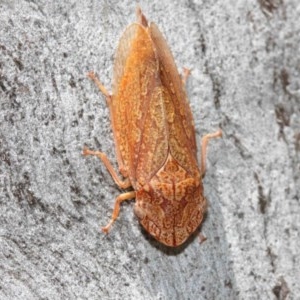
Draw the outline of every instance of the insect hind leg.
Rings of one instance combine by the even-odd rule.
[[[202,138],[201,147],[201,176],[204,177],[206,170],[206,152],[208,143],[210,139],[215,138],[222,137],[222,132],[220,128],[217,132],[208,134],[206,135]]]
[[[102,231],[105,233],[108,233],[110,229],[110,228],[117,218],[119,214],[120,210],[120,206],[121,202],[134,198],[135,198],[136,194],[135,191],[130,191],[132,192],[129,192],[121,194],[116,198],[111,220],[109,222],[106,226],[102,227]]]

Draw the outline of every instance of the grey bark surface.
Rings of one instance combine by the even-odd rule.
[[[142,230],[133,212],[133,200],[123,204],[119,218],[107,237],[100,232],[100,226],[109,222],[115,197],[121,193],[105,168],[96,158],[85,158],[80,154],[84,145],[104,151],[117,169],[108,109],[103,96],[85,74],[90,70],[96,71],[106,87],[110,90],[114,53],[123,29],[135,20],[135,1],[7,1],[1,0],[0,6],[0,299],[300,299],[300,228],[300,22],[300,5],[298,0],[222,1],[141,1],[141,6],[148,19],[154,21],[165,35],[179,68],[183,66],[193,69],[187,87],[199,142],[202,136],[221,127],[224,135],[222,139],[211,141],[208,151],[208,169],[204,182],[205,194],[209,203],[208,213],[201,229],[207,240],[200,246],[197,237],[192,237],[185,246],[178,249],[166,249]]]

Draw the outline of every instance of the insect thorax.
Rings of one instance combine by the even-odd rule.
[[[164,166],[152,178],[149,183],[136,190],[136,199],[135,212],[144,228],[153,235],[158,240],[169,246],[176,246],[181,244],[194,232],[201,222],[206,208],[206,202],[203,196],[203,190],[202,183],[200,179],[200,175],[193,177],[184,170],[170,155]]]

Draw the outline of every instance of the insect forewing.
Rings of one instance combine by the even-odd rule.
[[[117,150],[120,154],[121,162],[126,170],[134,189],[137,178],[143,185],[161,167],[166,159],[168,147],[167,125],[165,119],[163,92],[158,72],[159,66],[153,44],[147,28],[137,24],[133,24],[127,28],[122,37],[117,51],[116,60],[114,71],[114,92],[112,102],[112,114],[114,133],[116,142]]]
[[[172,155],[185,169],[193,174],[198,173],[195,133],[193,118],[190,108],[183,85],[175,64],[174,59],[164,38],[155,24],[151,23],[150,27],[151,37],[154,43],[160,67],[160,77],[163,87],[167,90],[171,100],[170,102],[166,102],[166,110],[168,114],[169,140],[170,151]]]

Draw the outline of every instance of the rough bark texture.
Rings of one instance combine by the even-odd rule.
[[[300,5],[298,0],[216,1],[141,1],[141,7],[148,18],[156,22],[167,38],[178,65],[193,68],[188,84],[188,92],[195,119],[198,138],[222,126],[224,139],[212,141],[208,153],[208,171],[204,181],[205,191],[209,204],[208,214],[201,230],[209,239],[199,246],[197,236],[181,249],[167,249],[151,239],[141,228],[133,213],[133,202],[124,203],[118,220],[107,237],[98,231],[110,218],[115,197],[120,193],[104,166],[94,158],[83,158],[80,153],[84,144],[106,152],[117,168],[108,112],[104,98],[86,76],[88,70],[96,70],[104,84],[110,88],[114,49],[125,26],[135,20],[135,3],[131,1],[2,1],[0,5],[0,288],[0,299],[299,299],[300,257],[300,204],[300,60],[299,56],[300,34]]]

